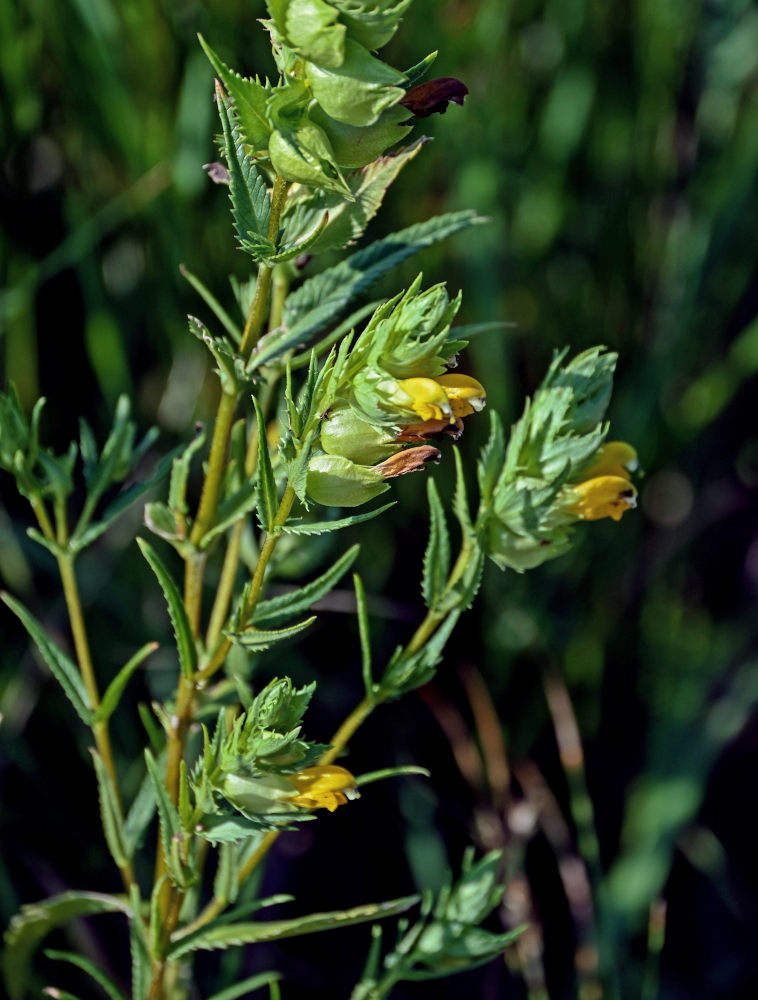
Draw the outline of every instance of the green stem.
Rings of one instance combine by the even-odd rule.
[[[62,555],[57,558],[79,668],[93,712],[99,707],[100,699],[88,642],[79,593],[73,563],[73,558],[69,555]],[[111,779],[115,800],[119,813],[123,815],[123,807],[107,723],[101,720],[92,724],[92,730],[98,752]],[[119,867],[127,893],[135,883],[131,862],[127,861]]]
[[[412,637],[406,648],[406,653],[411,654],[418,652],[431,637],[445,618],[448,613],[429,610]],[[447,594],[465,573],[474,548],[468,541],[464,541],[459,554],[449,576],[444,593]]]
[[[266,307],[272,279],[272,265],[260,264],[259,271],[252,303],[244,329],[239,351],[244,358],[249,359],[262,331],[266,312]],[[277,239],[281,214],[287,197],[288,182],[276,174],[273,185],[267,237],[272,243]]]
[[[240,625],[244,626],[250,620],[261,595],[266,569],[281,534],[280,530],[287,520],[295,499],[294,489],[289,483],[285,490],[272,526],[272,530],[267,535],[259,555],[246,602],[241,615]],[[197,674],[199,682],[206,682],[222,665],[232,645],[231,640],[224,638],[215,651],[209,663]]]
[[[191,545],[197,545],[212,526],[215,519],[223,474],[226,468],[228,441],[238,397],[237,392],[223,392],[220,400],[215,422],[206,475],[197,516],[190,535]]]

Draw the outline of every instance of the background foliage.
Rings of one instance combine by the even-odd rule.
[[[392,189],[373,236],[445,210],[474,207],[493,221],[425,254],[425,277],[465,291],[461,323],[507,319],[507,333],[481,335],[469,350],[473,372],[488,386],[488,404],[514,420],[556,346],[604,343],[622,355],[611,412],[615,436],[636,442],[645,470],[641,515],[595,525],[572,555],[522,577],[489,571],[480,603],[454,640],[436,687],[383,710],[351,747],[363,769],[413,761],[432,767],[433,779],[372,785],[361,805],[282,841],[265,876],[267,891],[294,891],[306,901],[328,890],[336,907],[439,882],[472,838],[484,848],[506,841],[513,879],[506,900],[513,919],[529,918],[532,930],[508,964],[396,996],[538,996],[592,998],[596,954],[622,997],[752,997],[758,984],[754,937],[758,907],[754,779],[758,666],[756,659],[758,428],[755,417],[758,359],[755,225],[758,197],[758,17],[748,0],[682,4],[669,0],[600,4],[584,0],[415,0],[387,58],[407,67],[438,47],[437,75],[459,75],[470,88],[466,107],[424,124],[435,138]],[[230,240],[225,194],[199,168],[215,156],[211,72],[194,36],[200,31],[226,61],[248,72],[266,71],[269,50],[252,0],[207,4],[198,0],[0,0],[2,115],[0,318],[5,369],[27,404],[45,393],[49,439],[60,451],[75,434],[80,413],[102,431],[119,391],[134,394],[140,424],[158,423],[166,446],[189,437],[195,396],[210,418],[214,387],[199,346],[187,339],[185,314],[205,309],[178,270],[182,262],[229,304],[228,273],[245,277],[245,262]],[[4,849],[0,894],[4,918],[24,902],[70,886],[116,888],[99,834],[84,742],[71,732],[59,698],[16,623],[4,617],[1,671]],[[422,478],[399,483],[400,505],[365,532],[359,566],[369,593],[373,626],[389,651],[421,616],[417,581],[424,542]],[[114,672],[125,648],[164,635],[163,612],[136,548],[114,559],[108,539],[85,556],[82,579],[95,648],[108,649]],[[28,543],[6,480],[0,512],[0,570],[4,584],[34,605],[53,634],[64,626],[50,559]],[[336,604],[307,650],[323,671],[314,733],[325,739],[358,695],[357,635],[323,646],[329,629],[342,627]],[[325,946],[315,936],[269,957],[266,967],[285,962],[293,996],[328,996],[308,960]],[[344,969],[345,993],[364,955],[368,935],[360,927],[329,944]],[[113,733],[118,750],[133,758],[142,738],[135,704],[130,728]],[[158,653],[139,694],[144,702],[165,686]],[[470,423],[462,448],[470,461],[487,422]],[[107,955],[110,943],[83,926],[85,947]],[[299,681],[308,675],[292,647],[283,668]],[[449,491],[451,460],[433,474]]]

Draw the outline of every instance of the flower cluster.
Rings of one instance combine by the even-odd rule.
[[[452,371],[465,342],[451,338],[450,327],[460,304],[460,296],[451,302],[443,284],[420,292],[420,275],[407,292],[378,308],[353,347],[334,405],[324,417],[320,431],[319,448],[309,462],[307,489],[310,499],[325,505],[358,506],[388,489],[386,480],[423,468],[431,461],[440,461],[440,450],[433,442],[447,436],[457,441],[463,430],[463,417],[483,409],[486,391],[475,378]]]
[[[636,504],[637,492],[630,475],[638,466],[635,449],[623,442],[602,443],[609,427],[602,421],[610,397],[616,355],[593,347],[563,366],[564,351],[555,358],[544,380],[513,429],[506,448],[500,424],[494,423],[492,436],[479,467],[482,502],[480,521],[488,553],[498,566],[524,571],[562,554],[569,548],[575,522],[610,517],[616,520]]]

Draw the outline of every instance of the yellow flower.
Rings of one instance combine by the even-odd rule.
[[[486,396],[484,388],[477,380],[469,376],[458,374],[448,374],[431,378],[417,377],[399,380],[398,385],[412,399],[411,408],[424,421],[445,419],[452,424],[459,417],[468,415],[483,408]]]
[[[423,421],[444,419],[452,421],[452,412],[447,394],[442,386],[434,378],[415,377],[401,380],[397,383],[401,389],[411,400],[410,407]]]
[[[316,765],[285,777],[296,789],[297,794],[288,800],[298,806],[311,809],[325,808],[332,812],[349,800],[359,797],[354,776],[344,768],[334,765]]]
[[[579,519],[594,520],[608,516],[618,522],[626,510],[636,507],[637,490],[628,479],[618,475],[599,475],[571,487],[572,494],[579,497],[565,508],[575,514]]]
[[[636,451],[631,445],[622,441],[611,441],[604,444],[599,450],[592,465],[581,473],[584,479],[589,480],[603,476],[614,476],[628,480],[630,479],[630,474],[639,468],[639,463]]]

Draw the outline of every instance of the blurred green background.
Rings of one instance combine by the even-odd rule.
[[[758,668],[758,503],[758,12],[749,0],[628,0],[416,0],[385,58],[401,68],[439,48],[434,75],[461,77],[471,91],[464,107],[422,123],[435,140],[401,176],[368,234],[377,236],[446,210],[473,207],[492,221],[406,265],[465,293],[461,322],[506,320],[507,331],[475,339],[465,360],[507,422],[516,418],[556,347],[604,344],[620,353],[611,435],[636,443],[645,471],[639,512],[583,530],[572,554],[522,577],[488,569],[480,601],[461,626],[435,685],[381,712],[353,744],[351,762],[360,770],[413,761],[433,768],[431,782],[385,783],[354,808],[277,849],[265,885],[334,908],[442,881],[444,865],[457,866],[465,843],[505,847],[511,881],[506,918],[531,928],[506,965],[395,996],[560,998],[754,998],[758,993],[758,810],[756,795]],[[118,393],[132,393],[140,424],[158,423],[166,447],[191,436],[194,420],[213,413],[215,385],[199,346],[186,336],[186,312],[208,313],[178,270],[182,261],[230,308],[229,274],[246,277],[246,260],[233,246],[225,190],[210,183],[200,165],[216,158],[210,70],[195,38],[201,31],[224,59],[245,73],[273,71],[256,0],[1,0],[0,352],[26,406],[45,394],[49,443],[65,448],[82,413],[104,433]],[[4,616],[0,677],[4,865],[0,874],[2,918],[26,902],[67,887],[117,889],[101,844],[83,737],[16,624]],[[128,537],[140,524],[138,514],[82,561],[82,580],[95,647],[107,678],[139,643],[167,632],[162,606]],[[412,476],[398,485],[399,506],[365,532],[359,569],[371,594],[377,649],[391,651],[421,615],[417,581],[425,540],[424,481]],[[362,962],[368,938],[359,928],[339,942],[312,938],[220,970],[231,978],[249,961],[286,965],[291,997],[343,997]],[[0,575],[57,634],[66,634],[52,563],[23,535],[29,517],[5,479],[0,510]],[[360,692],[355,647],[336,650],[328,632],[346,620],[327,610],[315,640],[264,666],[306,679],[314,659],[323,678],[310,736],[325,739]],[[77,931],[83,946],[123,973],[120,946],[87,927]],[[114,737],[125,761],[136,759],[144,736],[134,711]],[[462,445],[470,469],[487,421],[470,421]],[[168,652],[144,681],[143,700],[166,685]],[[338,956],[344,983],[325,978],[324,954]],[[449,496],[451,456],[434,474]]]

